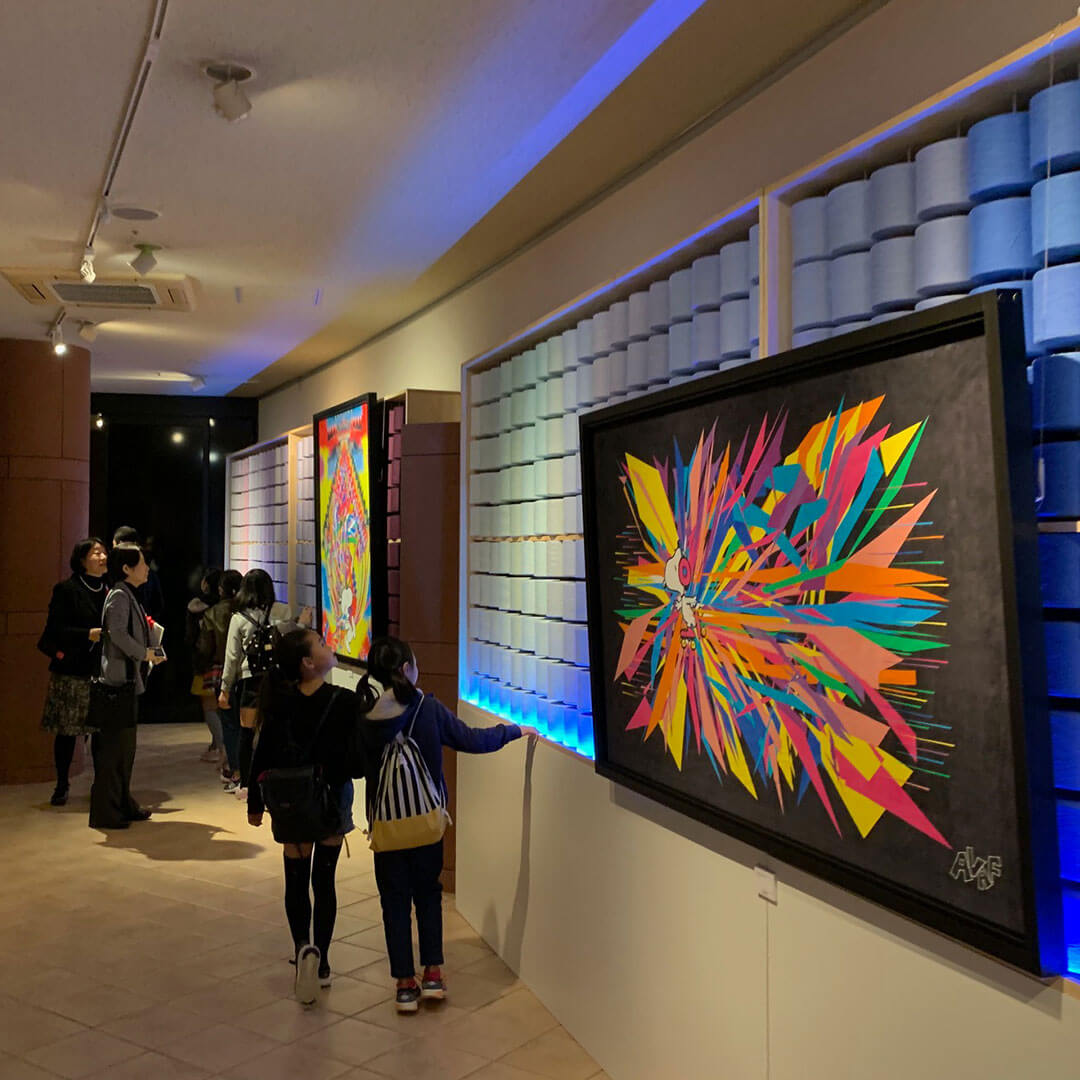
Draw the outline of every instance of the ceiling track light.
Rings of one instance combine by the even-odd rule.
[[[152,271],[157,266],[157,260],[153,253],[157,250],[161,250],[160,246],[146,243],[135,244],[138,253],[129,263],[130,267],[137,272],[140,276],[144,276]]]
[[[204,377],[196,375],[189,376],[191,388],[193,392],[198,392],[204,389],[206,385],[206,381]]]
[[[79,337],[83,340],[89,343],[93,343],[98,335],[98,326],[93,323],[84,321],[80,325],[78,332]]]
[[[92,284],[96,279],[96,273],[94,263],[94,252],[92,247],[88,247],[85,251],[80,266],[79,271],[81,279],[88,284]]]
[[[254,73],[252,69],[238,63],[227,61],[215,61],[205,65],[203,69],[205,75],[215,83],[212,94],[215,111],[228,122],[237,122],[247,117],[251,111],[252,105],[244,90],[242,85],[252,79]]]
[[[67,347],[63,339],[62,325],[65,313],[62,311],[49,329],[49,337],[55,355],[62,356],[67,352]]]

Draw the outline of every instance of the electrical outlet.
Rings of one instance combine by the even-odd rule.
[[[759,897],[773,904],[777,904],[777,882],[775,874],[764,866],[756,866],[755,875]]]

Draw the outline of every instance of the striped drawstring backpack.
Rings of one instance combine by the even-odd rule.
[[[423,703],[422,697],[407,731],[399,732],[384,748],[381,759],[376,796],[371,808],[368,834],[371,850],[378,852],[416,848],[436,843],[441,840],[450,821],[444,793],[433,779],[420,750],[412,735],[416,717]]]

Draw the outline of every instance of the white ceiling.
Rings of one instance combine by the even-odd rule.
[[[132,377],[165,370],[205,376],[208,393],[227,393],[341,315],[360,286],[373,301],[412,282],[455,244],[700,4],[700,0],[286,0],[170,0],[161,43],[117,176],[113,199],[160,209],[160,219],[141,228],[138,240],[160,244],[159,272],[191,275],[200,285],[195,313],[71,314],[104,322],[92,350],[95,390],[189,393],[186,384],[148,382]],[[0,267],[77,268],[111,147],[148,32],[153,0],[36,0],[0,5],[0,67],[6,92],[0,120]],[[254,111],[241,123],[228,124],[215,115],[201,63],[218,58],[238,59],[257,70],[249,91]],[[0,280],[0,336],[43,337],[56,308],[34,308]],[[101,229],[96,247],[98,275],[127,271],[133,240],[130,224],[115,220]]]

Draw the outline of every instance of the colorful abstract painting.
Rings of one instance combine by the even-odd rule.
[[[932,518],[935,492],[917,475],[918,450],[926,419],[897,432],[874,420],[884,399],[880,397],[832,411],[799,435],[792,450],[783,452],[790,417],[782,410],[733,442],[718,444],[715,424],[700,436],[685,459],[677,441],[668,459],[649,463],[627,453],[620,478],[633,523],[622,535],[619,561],[633,605],[617,611],[623,636],[616,674],[637,702],[627,728],[663,741],[676,769],[690,753],[707,759],[719,783],[739,784],[753,799],[770,799],[792,814],[806,797],[819,800],[837,834],[867,835],[889,813],[943,846],[950,842],[911,797],[910,789],[927,790],[927,782],[948,782],[948,727],[927,719],[931,693],[919,684],[920,674],[945,662],[947,588]]]
[[[338,655],[356,659],[366,658],[372,639],[372,620],[371,421],[371,400],[365,399],[316,418],[316,450],[318,461],[318,485],[317,496],[320,568],[319,594],[322,632],[326,642]]]

